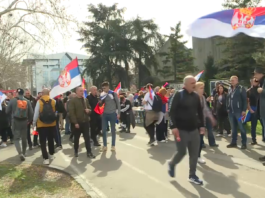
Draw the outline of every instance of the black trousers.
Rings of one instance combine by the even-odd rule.
[[[223,134],[223,130],[226,130],[229,135],[231,130],[231,129],[228,117],[229,116],[219,115],[217,116],[218,120],[219,134]]]
[[[48,139],[48,146],[49,154],[52,155],[54,154],[54,138],[56,134],[56,126],[52,127],[43,127],[37,128],[38,134],[39,132],[39,136],[41,147],[41,148],[43,159],[48,159],[48,155],[46,146],[46,142]]]
[[[4,127],[0,126],[0,132],[1,138],[3,142],[7,142],[7,128],[9,127]]]
[[[126,129],[130,131],[131,123],[129,111],[128,113],[124,112],[122,112],[121,115],[121,122],[126,125]]]
[[[79,147],[79,140],[82,133],[83,135],[84,139],[87,152],[87,153],[91,153],[91,148],[89,132],[89,122],[86,122],[82,123],[77,123],[79,124],[79,128],[74,127],[74,149],[77,154]]]
[[[13,139],[13,135],[11,127],[11,125],[9,125],[9,128],[8,126],[6,133],[7,131],[7,137],[8,135],[11,141]]]
[[[157,141],[159,141],[166,140],[167,134],[167,122],[166,124],[165,119],[164,117],[160,124],[159,123],[156,127],[156,137]]]
[[[32,147],[31,132],[30,134],[31,130],[31,124],[28,124],[27,127],[27,138],[29,147]]]
[[[145,128],[150,138],[150,142],[151,141],[155,140],[154,136],[155,134],[155,122],[154,122],[148,126],[145,126]]]
[[[100,115],[91,115],[90,120],[91,118],[90,122],[91,134],[91,139],[92,139],[94,143],[95,143],[99,142],[97,140],[97,135],[99,135],[102,127],[102,124]]]

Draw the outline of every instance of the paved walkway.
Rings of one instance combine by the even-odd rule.
[[[249,145],[247,150],[243,151],[239,149],[227,149],[226,146],[231,138],[220,138],[216,140],[220,146],[213,149],[208,147],[203,150],[202,154],[207,163],[204,165],[198,165],[197,174],[204,182],[204,186],[199,186],[191,184],[187,181],[188,171],[188,157],[185,157],[182,163],[178,165],[175,179],[171,179],[167,174],[167,166],[166,161],[172,156],[176,149],[173,141],[166,143],[161,143],[151,148],[146,145],[148,138],[143,128],[137,127],[129,134],[117,134],[117,151],[114,153],[109,151],[104,154],[99,153],[99,148],[93,148],[97,157],[93,161],[87,158],[83,141],[81,141],[81,152],[78,158],[74,158],[72,145],[67,140],[68,136],[63,136],[63,150],[56,152],[56,157],[51,165],[58,167],[68,172],[77,174],[89,185],[91,197],[126,198],[159,198],[163,197],[170,198],[227,198],[231,197],[240,198],[264,198],[265,190],[264,182],[265,174],[265,167],[257,160],[259,156],[265,155],[265,144],[259,140],[259,145],[253,146]],[[14,146],[9,146],[0,150],[0,161],[4,161],[19,162]],[[27,162],[31,163],[42,163],[40,148],[28,152]],[[110,143],[110,136],[107,141]]]

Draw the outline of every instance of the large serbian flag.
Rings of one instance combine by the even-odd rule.
[[[78,62],[77,58],[76,58],[66,66],[59,76],[57,81],[50,92],[50,97],[53,98],[57,96],[73,89],[81,85],[82,83],[82,81],[80,71],[78,66]]]
[[[252,37],[265,38],[265,7],[258,7],[254,8],[246,8],[227,10],[222,11],[210,14],[202,17],[198,19],[193,23],[191,25],[187,33],[191,36],[199,38],[207,38],[215,36],[232,37],[240,33],[243,33]]]
[[[121,83],[119,83],[117,87],[116,87],[114,91],[113,91],[111,90],[110,89],[108,93],[102,92],[100,96],[100,100],[102,101],[108,96],[106,95],[111,95],[114,93],[112,92],[116,92],[118,96],[119,91],[121,88]],[[102,106],[98,105],[100,104],[98,103],[95,108],[94,110],[96,113],[101,115],[102,113],[103,115],[104,109],[105,103],[104,105],[104,102]]]

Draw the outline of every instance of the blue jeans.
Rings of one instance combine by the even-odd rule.
[[[71,132],[69,119],[67,116],[65,119],[65,132],[66,134],[70,134]]]
[[[241,133],[242,145],[246,145],[247,141],[246,130],[242,122],[238,120],[241,116],[241,114],[237,114],[231,113],[229,111],[228,115],[232,130],[232,140],[231,144],[236,144],[237,142],[237,136],[238,134],[237,129],[238,127]]]
[[[262,126],[262,141],[265,141],[265,127],[264,129],[265,123],[265,118],[260,118],[260,122]]]
[[[211,122],[209,118],[206,118],[206,127],[208,134],[208,141],[210,146],[212,146],[216,144],[215,139],[213,133],[213,128]]]
[[[103,145],[106,146],[107,146],[107,131],[108,123],[109,121],[111,126],[112,142],[112,146],[115,146],[116,136],[115,126],[117,118],[117,114],[115,113],[108,114],[104,113],[103,112],[102,119],[102,129],[103,141]]]

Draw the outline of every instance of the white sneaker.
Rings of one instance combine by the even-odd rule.
[[[231,133],[226,136],[230,137],[232,136],[232,135]]]
[[[7,144],[6,143],[2,143],[0,146],[1,147],[7,147]]]
[[[103,146],[100,150],[100,152],[106,152],[107,151],[107,147]]]
[[[54,160],[55,156],[54,158],[54,155],[49,155],[50,159],[50,160]]]
[[[111,150],[111,151],[115,151],[116,150],[114,145],[113,147],[112,145]]]
[[[216,137],[222,137],[224,135],[222,134],[217,134]]]
[[[165,143],[167,141],[165,140],[162,140],[158,142],[162,143]]]
[[[50,164],[49,159],[44,159],[43,164],[45,165],[49,165]]]
[[[198,163],[203,164],[207,163],[205,161],[205,160],[199,157],[198,159]]]

